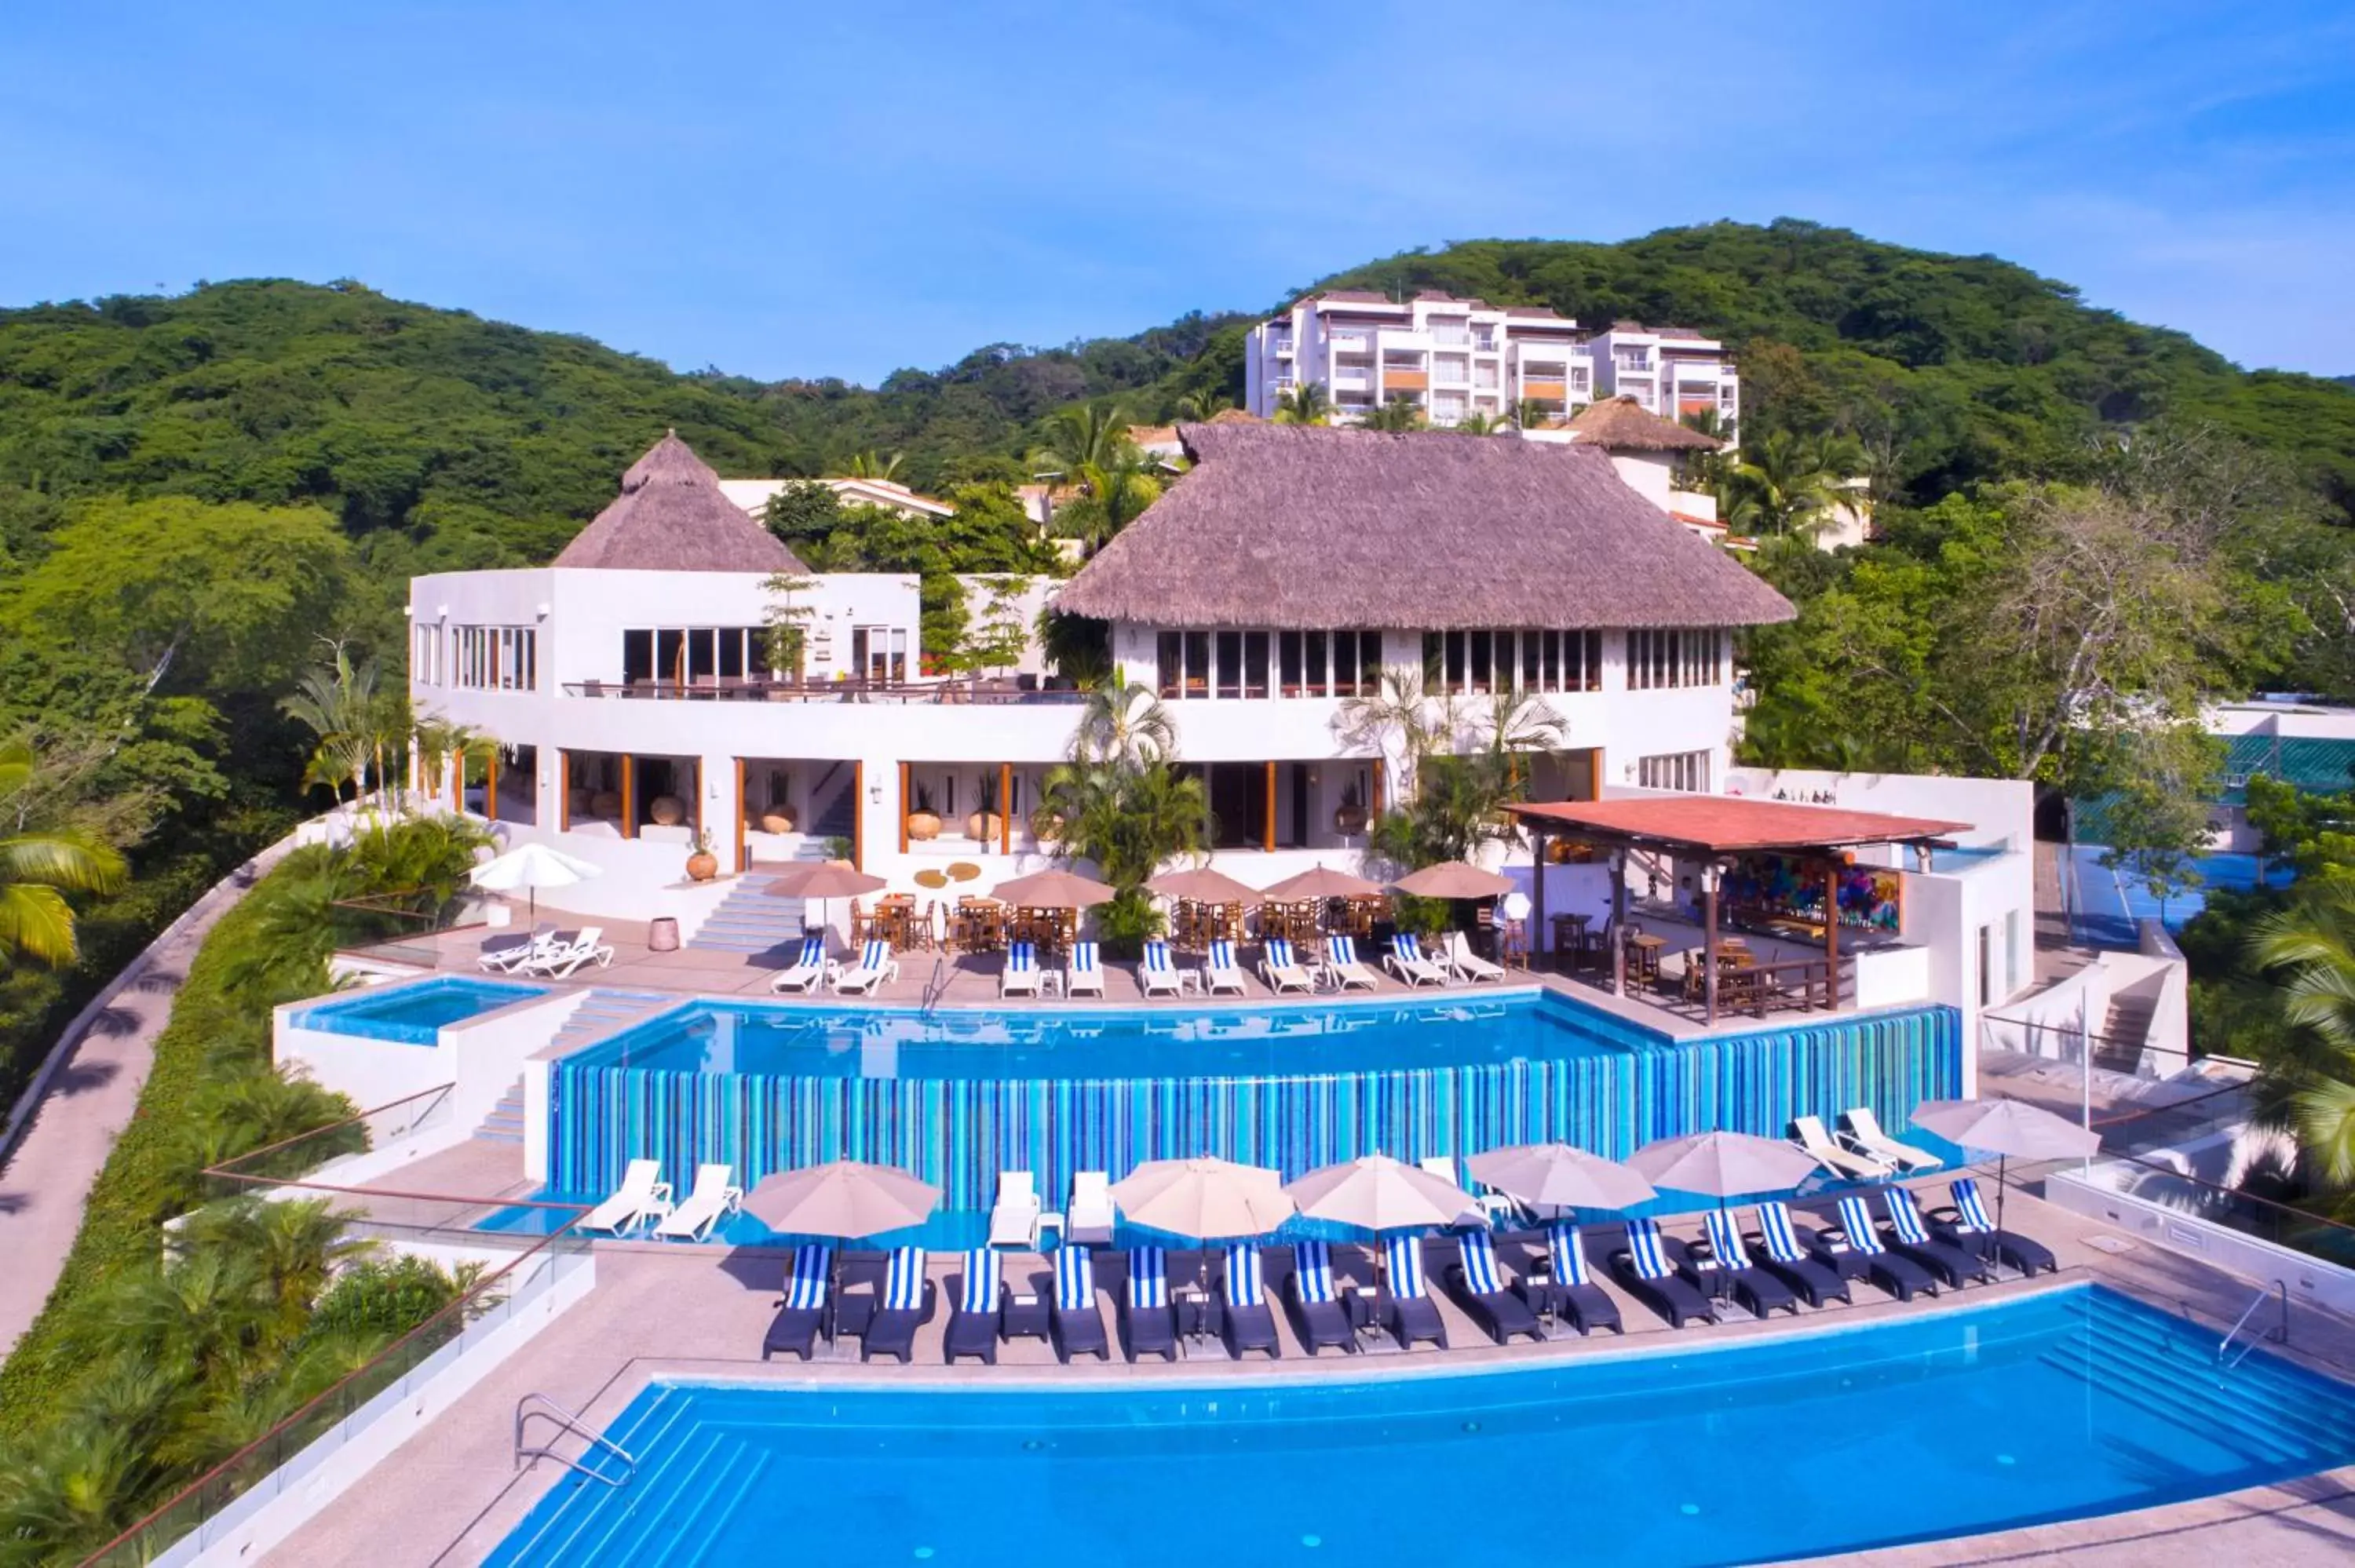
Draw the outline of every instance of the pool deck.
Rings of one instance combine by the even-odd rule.
[[[1002,1346],[999,1366],[940,1364],[945,1306],[919,1337],[914,1364],[859,1363],[849,1342],[812,1362],[761,1361],[758,1347],[777,1303],[781,1262],[773,1251],[616,1244],[598,1246],[596,1287],[435,1421],[266,1558],[272,1564],[468,1563],[481,1561],[563,1472],[547,1460],[515,1472],[509,1448],[514,1405],[527,1392],[548,1394],[602,1427],[654,1378],[678,1377],[757,1382],[794,1388],[945,1383],[976,1387],[1029,1382],[1111,1386],[1152,1383],[1338,1379],[1475,1372],[1639,1351],[1728,1342],[1962,1308],[2085,1280],[2105,1284],[2175,1313],[2190,1308],[2211,1330],[2236,1318],[2250,1298],[2252,1283],[2015,1192],[2007,1219],[2051,1245],[2063,1266],[2058,1279],[2012,1280],[1902,1305],[1859,1285],[1857,1303],[1766,1322],[1739,1320],[1673,1332],[1614,1286],[1627,1334],[1494,1347],[1444,1293],[1438,1296],[1454,1350],[1307,1356],[1281,1310],[1284,1358],[1231,1362],[1216,1344],[1175,1363],[1082,1362],[1060,1367],[1044,1344],[1026,1340]],[[1856,1553],[1819,1561],[1902,1568],[1990,1563],[2253,1565],[2343,1563],[2355,1553],[2355,1466],[2321,1475],[2138,1512]],[[2294,1313],[2286,1357],[2342,1380],[2355,1379],[2355,1322],[2301,1306]],[[1021,1253],[1008,1256],[1007,1279],[1047,1284],[1044,1262]],[[935,1256],[933,1273],[943,1297],[958,1259]],[[1115,1326],[1109,1293],[1099,1285],[1108,1327]]]

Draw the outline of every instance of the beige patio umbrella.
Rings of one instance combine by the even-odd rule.
[[[1998,1154],[1997,1229],[2001,1232],[2007,1185],[2003,1177],[2009,1156],[2033,1160],[2084,1160],[2099,1150],[2100,1134],[2021,1099],[1990,1100],[1929,1100],[1917,1105],[1911,1117],[1914,1126],[1963,1147]]]
[[[1511,891],[1515,885],[1509,878],[1456,859],[1424,867],[1397,880],[1391,885],[1395,891],[1426,898],[1475,900],[1498,897]]]
[[[1117,895],[1117,890],[1104,883],[1060,869],[1050,869],[999,884],[993,890],[993,896],[1017,907],[1083,909],[1108,902]]]
[[[1336,898],[1379,896],[1384,889],[1373,882],[1319,865],[1265,889],[1260,896],[1271,902],[1287,903]]]
[[[772,1173],[744,1197],[742,1208],[775,1232],[851,1239],[920,1224],[938,1205],[942,1190],[904,1171],[847,1160]]]
[[[1474,1177],[1531,1208],[1624,1210],[1657,1196],[1653,1183],[1625,1165],[1561,1142],[1504,1147],[1468,1157],[1465,1162]]]
[[[1117,1206],[1131,1223],[1205,1242],[1231,1240],[1266,1234],[1279,1227],[1295,1213],[1295,1205],[1282,1185],[1279,1171],[1208,1156],[1144,1162],[1109,1190]]]
[[[770,896],[819,901],[822,926],[826,925],[830,901],[837,897],[854,897],[879,890],[888,885],[886,879],[860,871],[847,861],[831,860],[821,862],[795,863],[785,867],[762,889]]]
[[[1378,1152],[1312,1171],[1284,1189],[1305,1216],[1376,1232],[1443,1227],[1481,1218],[1477,1199],[1454,1182]]]
[[[1815,1159],[1795,1146],[1777,1139],[1736,1132],[1714,1131],[1656,1141],[1640,1148],[1625,1163],[1628,1168],[1657,1187],[1726,1199],[1755,1192],[1794,1190],[1817,1170]]]
[[[1158,895],[1221,905],[1254,902],[1262,897],[1262,893],[1215,869],[1206,867],[1171,873],[1147,881],[1146,889]]]

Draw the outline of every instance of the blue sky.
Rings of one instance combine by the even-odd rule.
[[[1930,249],[1997,253],[2078,284],[2091,302],[2190,332],[2243,364],[2355,374],[2348,258],[2355,249],[2355,6],[2333,5],[1709,4],[1454,7],[1352,4],[815,5],[122,5],[11,7],[0,68],[0,303],[186,287],[199,277],[355,277],[391,294],[597,338],[684,367],[876,380],[898,366],[939,366],[989,341],[1042,344],[1136,331],[1192,308],[1263,308],[1323,273],[1408,247],[1483,236],[1618,238],[1683,222],[1799,216]]]

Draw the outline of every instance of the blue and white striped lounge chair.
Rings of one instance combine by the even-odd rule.
[[[1549,1228],[1546,1242],[1550,1277],[1540,1287],[1532,1279],[1528,1287],[1544,1308],[1569,1320],[1582,1336],[1603,1327],[1623,1334],[1625,1330],[1615,1301],[1591,1278],[1582,1238],[1577,1226],[1560,1223]]]
[[[1127,1255],[1127,1280],[1119,1308],[1125,1357],[1133,1362],[1145,1354],[1159,1354],[1170,1361],[1179,1356],[1175,1311],[1168,1292],[1166,1252],[1159,1245],[1132,1248]]]
[[[1401,932],[1392,938],[1391,953],[1385,959],[1385,965],[1411,988],[1425,985],[1444,986],[1447,980],[1447,970],[1422,955],[1417,937],[1412,933]]]
[[[1797,1313],[1798,1302],[1792,1287],[1776,1275],[1753,1263],[1732,1213],[1721,1207],[1709,1212],[1704,1215],[1704,1235],[1709,1246],[1706,1259],[1688,1251],[1685,1259],[1687,1276],[1699,1285],[1720,1284],[1755,1316],[1762,1319],[1777,1309]]]
[[[1527,1299],[1507,1285],[1496,1259],[1488,1234],[1484,1230],[1472,1230],[1458,1234],[1458,1262],[1450,1266],[1449,1276],[1469,1314],[1501,1346],[1518,1334],[1542,1340],[1544,1330]]]
[[[1100,959],[1099,943],[1091,940],[1074,942],[1065,977],[1064,991],[1067,998],[1088,994],[1102,999],[1105,994],[1105,980]]]
[[[1891,1250],[1922,1265],[1950,1287],[1959,1288],[1968,1280],[1988,1281],[1992,1277],[1987,1259],[1961,1246],[1934,1238],[1926,1225],[1910,1190],[1898,1185],[1883,1189],[1883,1202],[1890,1223]]]
[[[1204,987],[1206,994],[1229,993],[1244,996],[1248,990],[1244,971],[1238,963],[1232,940],[1220,939],[1210,943],[1204,968]]]
[[[1293,991],[1305,994],[1314,992],[1314,980],[1308,971],[1298,965],[1290,940],[1278,937],[1270,937],[1264,940],[1261,972],[1271,989],[1278,994]]]
[[[1657,1222],[1648,1218],[1635,1218],[1625,1222],[1625,1246],[1613,1253],[1610,1266],[1620,1283],[1677,1330],[1691,1319],[1712,1320],[1713,1315],[1708,1299],[1691,1281],[1678,1273],[1669,1258]]]
[[[1183,987],[1178,970],[1172,960],[1167,942],[1156,939],[1146,942],[1138,969],[1138,980],[1141,994],[1146,997],[1164,996],[1176,997],[1183,994]]]
[[[899,968],[887,938],[870,938],[865,943],[859,960],[855,967],[837,972],[832,986],[837,994],[859,994],[872,996],[879,986],[898,977]]]
[[[826,956],[825,937],[821,932],[805,935],[795,961],[772,980],[772,991],[778,993],[811,994],[825,981],[833,967]]]
[[[1322,1240],[1305,1240],[1294,1245],[1295,1267],[1288,1282],[1288,1294],[1296,1336],[1312,1356],[1327,1344],[1349,1352],[1356,1350],[1357,1335],[1334,1284],[1329,1245]]]
[[[1942,1239],[1983,1257],[1992,1255],[2025,1275],[2039,1272],[2058,1272],[2055,1255],[2042,1245],[1997,1226],[1988,1214],[1975,1178],[1962,1177],[1950,1183],[1953,1209],[1932,1216],[1931,1228]]]
[[[805,1361],[811,1360],[816,1337],[825,1319],[831,1282],[832,1248],[822,1244],[806,1244],[796,1249],[785,1283],[784,1301],[763,1339],[762,1360],[768,1360],[773,1353],[789,1350]]]
[[[1090,1249],[1065,1245],[1055,1252],[1055,1296],[1053,1305],[1053,1342],[1060,1360],[1067,1362],[1077,1354],[1093,1353],[1101,1360],[1109,1361],[1109,1342],[1096,1298]]]
[[[1225,1340],[1230,1355],[1238,1359],[1250,1351],[1264,1351],[1272,1360],[1280,1356],[1280,1344],[1273,1311],[1265,1300],[1261,1254],[1257,1242],[1234,1242],[1224,1249],[1222,1296]]]
[[[1039,995],[1039,973],[1037,964],[1035,944],[1026,940],[1013,942],[1008,948],[1000,983],[1001,997]]]
[[[1419,1234],[1393,1235],[1385,1241],[1386,1277],[1380,1303],[1383,1320],[1402,1350],[1420,1342],[1430,1342],[1445,1351],[1447,1340],[1444,1319],[1426,1291],[1423,1238]]]
[[[879,1303],[862,1337],[861,1361],[879,1352],[895,1355],[903,1365],[911,1361],[917,1330],[931,1319],[936,1306],[935,1287],[927,1277],[927,1254],[923,1248],[911,1246],[895,1249],[890,1256]]]
[[[1359,955],[1353,936],[1337,935],[1327,938],[1327,971],[1338,990],[1353,989],[1380,990],[1379,974],[1363,963]]]
[[[1815,1250],[1818,1261],[1828,1262],[1851,1278],[1861,1273],[1900,1300],[1910,1300],[1916,1291],[1935,1295],[1938,1289],[1936,1278],[1919,1263],[1892,1252],[1885,1246],[1861,1193],[1850,1193],[1838,1200],[1839,1233],[1846,1245],[1845,1250],[1833,1248],[1828,1237],[1818,1235]]]
[[[1758,1259],[1760,1266],[1784,1281],[1812,1307],[1820,1308],[1829,1300],[1852,1301],[1847,1280],[1839,1271],[1811,1255],[1798,1235],[1787,1204],[1778,1201],[1762,1202],[1757,1208],[1762,1252]]]
[[[1001,1316],[1004,1290],[998,1254],[986,1246],[964,1253],[958,1300],[944,1333],[945,1360],[952,1364],[961,1356],[972,1356],[995,1366],[1001,1336]]]

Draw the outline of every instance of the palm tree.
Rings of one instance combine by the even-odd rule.
[[[1523,398],[1515,405],[1511,417],[1514,423],[1522,429],[1541,428],[1560,417],[1561,411],[1536,399]]]
[[[1277,423],[1316,426],[1328,423],[1331,408],[1325,388],[1321,383],[1304,380],[1280,397],[1274,419]]]
[[[1080,538],[1092,552],[1112,538],[1160,497],[1162,487],[1155,464],[1124,438],[1106,463],[1083,465],[1072,472],[1082,497],[1055,510],[1054,530],[1064,536]]]
[[[1401,764],[1401,790],[1412,789],[1414,772],[1421,761],[1451,742],[1457,726],[1456,706],[1451,699],[1433,697],[1426,690],[1423,671],[1411,666],[1385,665],[1380,669],[1373,693],[1345,699],[1333,721],[1337,736],[1350,747],[1385,757],[1395,755]]]
[[[869,480],[889,481],[894,478],[903,460],[904,452],[893,452],[887,458],[880,458],[870,449],[853,453],[843,467],[843,477]]]
[[[1133,773],[1176,757],[1177,727],[1168,709],[1150,685],[1129,682],[1124,673],[1117,671],[1089,691],[1068,749],[1071,762],[1080,765],[1103,765]]]
[[[124,859],[113,847],[81,829],[69,825],[39,826],[33,821],[37,760],[29,742],[0,742],[0,971],[20,955],[55,969],[70,965],[78,956],[74,911],[65,895],[69,892],[107,893],[121,887],[128,873]]]
[[[1424,409],[1412,398],[1395,397],[1383,402],[1368,413],[1362,422],[1366,429],[1399,432],[1419,430],[1426,427]]]
[[[302,780],[305,788],[320,783],[328,785],[340,801],[342,783],[350,781],[356,800],[365,793],[367,772],[382,744],[377,701],[378,667],[372,659],[355,666],[344,641],[329,641],[330,660],[305,670],[297,681],[295,691],[278,703],[282,711],[312,731],[315,741]]]
[[[1848,454],[1840,443],[1828,439],[1811,440],[1786,430],[1775,430],[1750,445],[1728,474],[1720,497],[1721,517],[1750,533],[1804,534],[1821,526],[1827,514],[1841,498],[1840,485],[1854,467],[1843,465]]]
[[[1190,422],[1207,422],[1232,406],[1224,394],[1209,389],[1199,389],[1181,396],[1177,403],[1179,418]]]
[[[1040,476],[1053,475],[1073,483],[1082,483],[1082,470],[1106,468],[1116,461],[1124,446],[1130,446],[1125,416],[1117,399],[1103,397],[1059,410],[1046,420],[1043,442],[1031,452],[1030,466]]]
[[[1476,409],[1458,419],[1450,429],[1456,433],[1478,436],[1487,436],[1513,433],[1516,429],[1514,422],[1504,415]]]
[[[2342,882],[2326,884],[2292,907],[2261,921],[2251,939],[2251,957],[2259,967],[2281,975],[2281,1017],[2293,1027],[2275,1038],[2276,1054],[2264,1063],[2269,1107],[2296,1128],[2300,1153],[2333,1188],[2355,1190],[2355,887]]]

